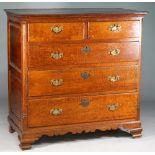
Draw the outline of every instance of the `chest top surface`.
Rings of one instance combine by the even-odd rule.
[[[135,14],[144,15],[148,13],[147,11],[140,11],[127,9],[117,8],[64,8],[58,9],[59,8],[55,9],[6,9],[4,10],[8,13],[6,14],[10,14],[18,16],[35,16],[37,15],[42,16],[59,15],[87,15],[100,14],[104,15],[113,14]]]

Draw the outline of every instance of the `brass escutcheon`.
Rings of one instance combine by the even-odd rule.
[[[86,47],[81,48],[81,51],[86,55],[92,50],[89,46],[84,46]]]
[[[81,73],[81,77],[86,80],[86,79],[90,78],[91,74],[90,76],[90,73],[86,72],[82,72],[84,73]]]
[[[81,106],[86,107],[90,104],[90,101],[87,99],[81,99],[80,104]]]

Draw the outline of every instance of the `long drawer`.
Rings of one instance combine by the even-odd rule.
[[[28,77],[29,83],[29,96],[40,96],[49,95],[70,94],[86,93],[101,92],[114,92],[121,91],[136,90],[138,86],[138,66],[136,65],[132,65],[130,66],[125,66],[119,67],[121,66],[111,67],[105,67],[83,68],[76,68],[60,70],[55,70],[37,71],[33,70],[29,71]]]
[[[122,39],[133,38],[140,37],[140,21],[116,21],[112,22],[89,22],[89,26],[88,30],[89,34],[89,39]]]
[[[120,62],[126,62],[137,61],[139,57],[139,42],[122,42],[120,43],[99,43],[79,44],[61,44],[43,45],[35,46],[37,45],[31,46],[29,48],[29,67],[39,67],[51,65],[55,65],[57,66],[62,65],[66,65],[87,64],[99,64],[107,62],[111,63]]]
[[[128,119],[135,119],[137,116],[137,94],[123,94],[119,95],[111,95],[103,96],[105,95],[95,96],[89,96],[69,97],[59,98],[41,99],[29,100],[28,117],[28,126],[31,127],[45,126],[56,125],[62,125],[69,124],[86,122],[101,121],[109,120]]]

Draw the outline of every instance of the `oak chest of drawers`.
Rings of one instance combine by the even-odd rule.
[[[55,9],[51,10],[6,10],[8,17],[8,53],[9,97],[9,114],[8,118],[10,126],[10,132],[18,131],[21,149],[29,149],[32,143],[44,135],[52,136],[57,135],[62,135],[68,133],[95,132],[95,130],[108,130],[123,129],[130,133],[133,137],[140,137],[142,129],[140,119],[140,107],[139,103],[140,85],[141,55],[142,19],[147,12],[121,9]]]

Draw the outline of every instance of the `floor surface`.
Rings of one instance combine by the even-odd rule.
[[[32,145],[32,149],[26,151],[40,151],[38,152],[44,151],[48,152],[52,151],[59,152],[83,152],[87,151],[94,152],[101,152],[105,151],[110,152],[108,151],[114,152],[112,151],[120,152],[124,151],[126,152],[137,151],[141,152],[142,151],[146,151],[150,152],[151,151],[155,152],[155,103],[143,103],[141,107],[142,111],[141,117],[143,129],[143,135],[141,138],[133,139],[129,134],[122,131],[112,131],[104,132],[98,131],[95,133],[91,133],[74,135],[68,134],[64,136],[50,137],[43,137],[38,141],[34,144]],[[17,137],[17,133],[12,134],[8,132],[7,111],[7,101],[5,100],[0,100],[0,152],[11,151],[21,151],[18,146],[19,142]]]

